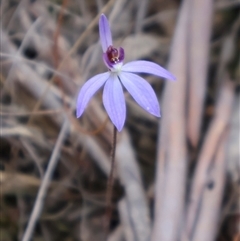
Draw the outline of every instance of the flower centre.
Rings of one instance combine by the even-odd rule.
[[[113,46],[109,46],[106,52],[107,56],[109,61],[114,64],[115,62],[115,64],[119,62],[120,61],[119,56],[119,51],[115,48]]]

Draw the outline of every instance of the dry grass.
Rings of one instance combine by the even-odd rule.
[[[0,158],[1,202],[1,241],[29,240],[134,241],[239,241],[240,207],[239,199],[240,169],[239,131],[240,75],[240,4],[239,0],[170,1],[156,0],[147,1],[105,0],[88,1],[80,0],[47,1],[39,0],[1,0],[1,46],[0,59],[1,73],[0,77],[1,93],[1,154]],[[127,110],[127,120],[123,131],[118,135],[116,155],[117,171],[113,192],[113,211],[109,235],[105,237],[103,225],[105,219],[107,178],[110,170],[109,156],[111,147],[112,126],[102,105],[101,91],[94,97],[80,120],[75,117],[76,97],[80,88],[88,78],[106,70],[102,62],[98,31],[98,16],[103,12],[109,17],[116,45],[125,47],[126,60],[145,59],[153,61],[169,69],[177,78],[177,82],[170,82],[151,76],[144,76],[154,88],[159,98],[162,109],[162,119],[157,119],[143,111],[126,92]]]

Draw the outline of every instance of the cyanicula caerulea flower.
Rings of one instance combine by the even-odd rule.
[[[103,51],[103,60],[108,69],[108,72],[96,75],[87,81],[80,90],[77,101],[77,117],[81,116],[92,96],[104,85],[103,94],[103,104],[111,120],[116,127],[118,131],[122,131],[126,116],[126,105],[122,86],[124,86],[138,104],[149,113],[160,118],[160,109],[157,97],[150,84],[141,77],[133,73],[144,73],[151,74],[171,80],[175,80],[175,77],[169,72],[160,66],[152,62],[146,61],[134,61],[124,64],[123,65],[124,55],[124,48],[115,48],[112,44],[112,38],[109,24],[106,16],[102,14],[99,21],[99,25],[100,39]]]

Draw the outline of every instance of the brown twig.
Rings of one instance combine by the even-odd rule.
[[[218,144],[213,161],[214,162],[212,166],[208,172],[208,179],[203,191],[202,197],[202,201],[201,206],[199,212],[199,218],[196,224],[196,229],[191,240],[194,241],[202,240],[211,241],[215,240],[220,213],[221,204],[223,197],[223,191],[225,183],[226,175],[226,147],[227,133],[226,128]]]
[[[186,142],[185,119],[186,108],[185,104],[186,100],[186,95],[187,73],[186,74],[187,64],[186,56],[187,50],[187,43],[189,7],[189,1],[185,0],[182,4],[179,15],[172,46],[169,65],[169,69],[177,78],[177,82],[167,82],[163,99],[162,117],[160,121],[160,127],[158,147],[158,153],[156,174],[155,199],[155,217],[153,230],[152,241],[172,241],[177,240],[182,220],[184,201],[186,178],[187,157],[186,148]]]
[[[65,121],[60,132],[55,146],[53,151],[46,171],[37,195],[33,209],[26,229],[23,237],[22,241],[28,241],[32,238],[32,234],[34,231],[36,223],[39,218],[40,214],[41,214],[45,199],[51,179],[54,171],[57,164],[61,146],[63,142],[69,127],[69,123],[67,119]]]
[[[196,0],[192,0],[190,4],[191,4],[190,20],[189,43],[188,69],[189,85],[188,115],[187,126],[187,130],[189,139],[192,145],[196,148],[198,144],[202,122],[202,118],[206,91],[207,77],[208,65],[210,42],[210,38],[212,30],[213,0],[204,0],[200,1]],[[204,15],[204,18],[201,17]]]
[[[212,162],[214,154],[216,151],[218,142],[228,123],[233,103],[233,84],[228,81],[222,86],[222,90],[219,96],[219,100],[217,104],[216,110],[215,117],[211,124],[198,160],[192,185],[190,195],[188,208],[187,212],[186,227],[186,232],[189,238],[193,236],[196,220],[197,222],[199,206],[201,202],[204,189],[206,184],[208,171]]]

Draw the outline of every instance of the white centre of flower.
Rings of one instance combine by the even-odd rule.
[[[113,66],[110,70],[111,72],[116,73],[117,73],[117,74],[121,72],[121,70],[123,63],[116,63],[118,64],[114,64]]]

